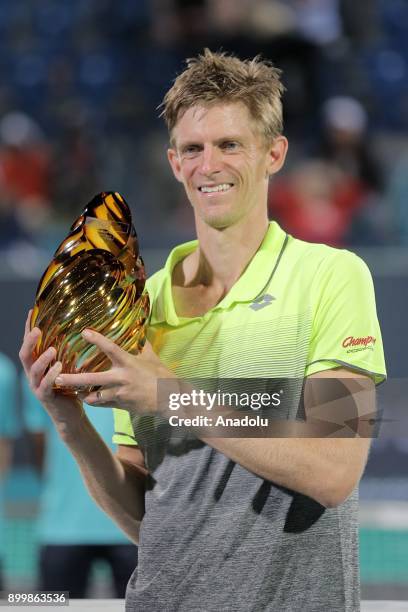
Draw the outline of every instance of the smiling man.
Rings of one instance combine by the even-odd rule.
[[[266,223],[264,202],[269,176],[280,169],[284,161],[287,148],[287,139],[282,136],[276,136],[271,146],[257,128],[245,103],[237,101],[214,106],[195,106],[186,110],[172,131],[172,147],[168,153],[170,164],[177,179],[183,183],[187,194],[199,222],[217,229],[223,229],[242,221],[244,217],[261,215]]]
[[[268,180],[284,165],[288,142],[282,134],[281,75],[270,63],[257,59],[246,61],[206,50],[200,57],[190,60],[165,97],[163,114],[170,133],[169,162],[177,180],[182,182],[195,214],[197,240],[175,247],[163,268],[146,283],[152,303],[147,343],[141,355],[131,356],[99,334],[85,329],[84,336],[108,355],[113,367],[102,374],[61,375],[58,361],[47,371],[56,354],[51,348],[33,363],[32,352],[41,330],[27,328],[20,356],[33,390],[51,416],[61,436],[76,459],[87,486],[97,502],[139,546],[139,564],[127,587],[126,608],[129,612],[252,611],[356,612],[359,608],[357,488],[369,451],[368,437],[337,435],[339,395],[353,398],[352,406],[359,405],[358,390],[367,385],[364,412],[375,411],[373,385],[385,379],[384,360],[371,277],[364,263],[352,253],[296,240],[267,217]],[[296,422],[297,437],[213,436],[209,419],[200,427],[174,437],[166,409],[158,401],[157,386],[166,378],[169,390],[182,400],[185,378],[259,382],[276,378],[305,381],[303,395],[306,418],[319,409],[319,421],[331,420],[331,436],[312,437]],[[84,399],[92,405],[119,407],[115,410],[117,454],[113,455],[98,436],[83,411],[81,401],[56,395],[52,384],[101,386]],[[198,411],[193,401],[180,402],[179,419],[212,414]],[[339,394],[336,384],[323,394],[314,384],[325,379],[339,384],[346,390]],[[347,337],[376,339],[350,347]],[[345,402],[344,422],[356,424],[356,413],[348,414]]]

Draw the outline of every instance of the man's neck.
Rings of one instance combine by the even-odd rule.
[[[197,235],[199,244],[198,249],[185,259],[182,263],[182,269],[174,280],[176,285],[181,281],[183,286],[197,286],[212,287],[225,296],[241,275],[257,251],[263,240],[268,228],[268,221],[266,213],[263,219],[252,222],[246,219],[223,230],[218,230],[201,223],[197,223]]]

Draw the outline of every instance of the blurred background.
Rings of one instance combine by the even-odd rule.
[[[0,0],[0,319],[2,323],[0,350],[6,357],[1,377],[0,467],[4,475],[0,497],[4,511],[0,532],[4,584],[25,589],[37,585],[42,544],[41,525],[46,476],[39,466],[37,428],[28,426],[26,393],[21,388],[17,355],[27,310],[32,305],[39,276],[71,224],[86,203],[99,191],[118,190],[131,206],[148,274],[158,269],[172,245],[193,238],[193,218],[182,189],[172,176],[166,159],[167,135],[157,108],[176,74],[183,69],[183,60],[207,47],[233,52],[244,59],[261,53],[283,70],[285,129],[291,143],[286,167],[270,185],[269,215],[298,238],[349,248],[363,257],[374,275],[379,316],[383,334],[390,379],[406,378],[408,275],[408,0],[119,0]],[[360,551],[363,598],[408,598],[408,439],[376,440],[361,487]],[[111,573],[105,560],[93,564],[86,595],[107,597],[114,594]],[[66,531],[69,511],[61,516],[61,530]],[[394,401],[403,405],[406,396],[400,393]],[[66,491],[69,487],[62,477],[58,487]]]

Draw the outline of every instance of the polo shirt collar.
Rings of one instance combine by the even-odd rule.
[[[232,304],[238,302],[250,302],[257,298],[267,284],[283,247],[287,235],[274,220],[269,226],[261,245],[242,274],[227,294],[211,311],[226,309]],[[179,317],[175,311],[171,283],[172,275],[175,265],[198,247],[198,239],[177,246],[171,251],[164,267],[162,281],[155,297],[153,318],[156,323],[164,321],[173,326],[178,326],[202,318],[200,317]]]

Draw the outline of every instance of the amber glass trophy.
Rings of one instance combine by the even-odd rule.
[[[62,361],[62,373],[98,372],[109,369],[110,361],[98,348],[83,339],[81,332],[86,328],[91,328],[113,341],[123,349],[134,354],[141,350],[145,341],[145,326],[149,311],[149,296],[144,290],[146,276],[143,261],[139,254],[138,242],[129,207],[120,194],[113,192],[102,192],[93,198],[72,226],[70,232],[60,245],[39,283],[31,319],[31,329],[36,326],[41,329],[42,335],[35,349],[35,358],[50,347],[57,349],[57,360]],[[67,389],[58,389],[63,393],[74,393]]]

